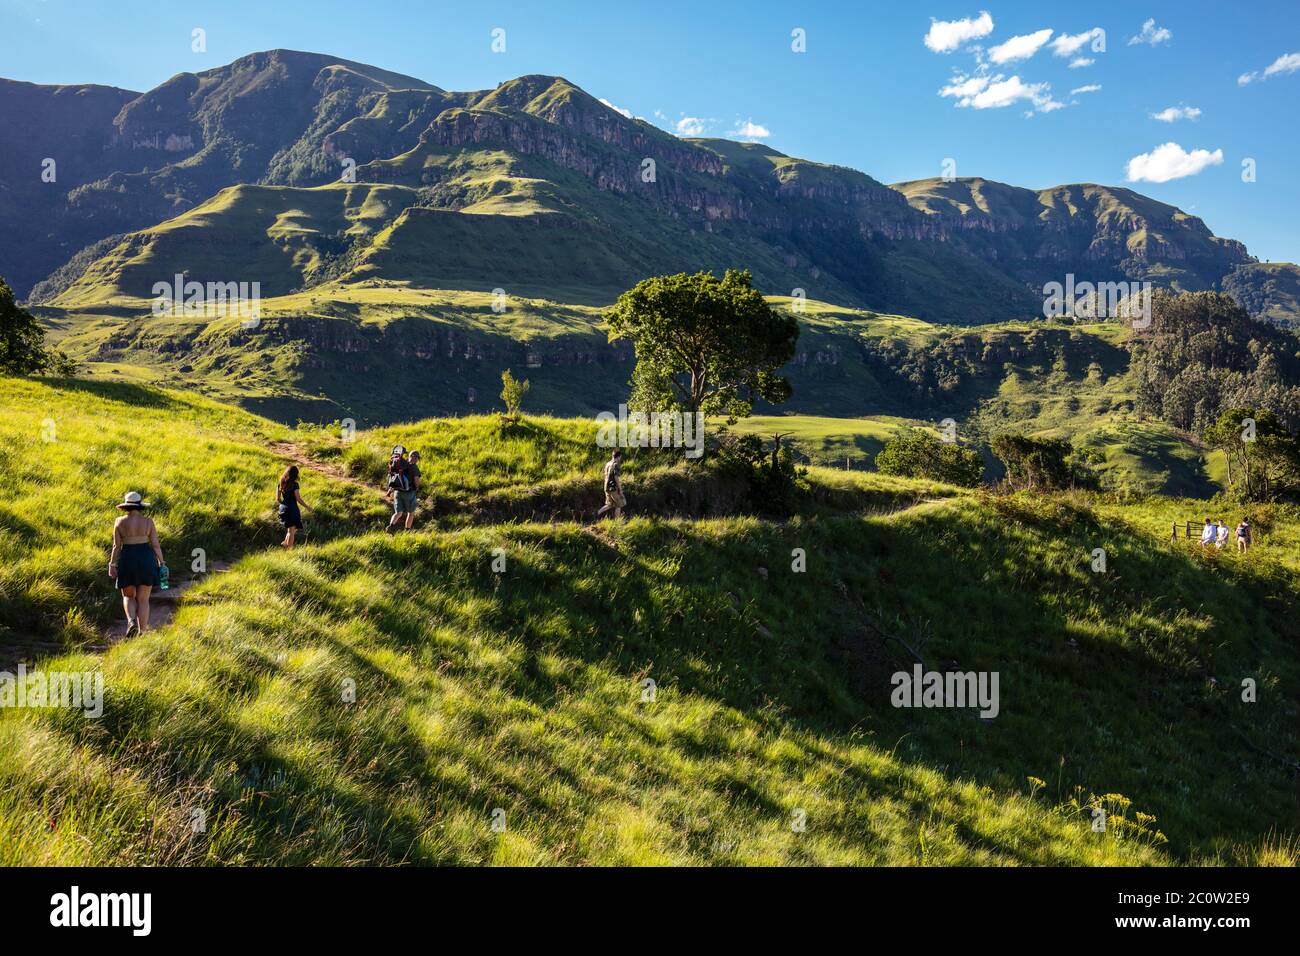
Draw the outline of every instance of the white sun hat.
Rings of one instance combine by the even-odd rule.
[[[144,501],[140,493],[133,491],[125,493],[124,500],[115,507],[124,510],[142,509],[150,507],[149,503]]]

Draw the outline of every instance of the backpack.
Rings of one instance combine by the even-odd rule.
[[[407,466],[407,462],[398,455],[390,460],[388,479],[388,489],[399,492],[407,492],[411,490],[411,481]]]

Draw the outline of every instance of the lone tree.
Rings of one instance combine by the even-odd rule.
[[[756,399],[779,404],[791,395],[791,386],[777,371],[794,356],[799,329],[795,318],[774,311],[751,284],[750,272],[728,270],[721,279],[709,272],[651,277],[622,294],[605,316],[610,340],[629,339],[635,344],[636,360],[630,406],[647,411],[681,410],[690,413],[725,414],[730,421],[749,415]]]
[[[44,344],[44,331],[34,316],[17,305],[12,289],[0,277],[0,374],[24,375],[51,372],[58,375],[69,375],[75,372],[76,364],[60,351],[48,348]]]
[[[526,380],[521,381],[514,378],[509,369],[505,369],[501,376],[503,384],[501,398],[506,407],[506,418],[512,421],[518,421],[523,400],[530,389],[530,382]]]

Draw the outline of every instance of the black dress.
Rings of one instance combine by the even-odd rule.
[[[298,482],[291,481],[284,484],[280,492],[278,513],[281,524],[287,529],[291,528],[302,529],[303,525],[299,506],[297,500]]]

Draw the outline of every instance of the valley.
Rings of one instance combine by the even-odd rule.
[[[1300,669],[1293,610],[1300,587],[1300,456],[1300,275],[1295,264],[1264,262],[1190,212],[1115,184],[1014,185],[971,176],[898,181],[717,136],[674,135],[554,75],[527,74],[467,92],[327,54],[272,49],[137,90],[0,80],[0,274],[13,363],[0,380],[0,665],[104,675],[103,719],[51,707],[0,707],[0,866],[752,865],[757,866],[1294,866],[1298,863]],[[666,353],[719,353],[746,336],[783,336],[762,356],[667,373],[667,386],[746,376],[737,421],[710,405],[706,455],[630,446],[621,466],[627,517],[596,520],[606,492],[596,416],[627,404],[655,359],[645,338],[611,335],[617,305],[650,277],[668,277],[659,325],[746,304],[723,330],[696,326]],[[116,504],[128,488],[147,495],[177,585],[150,631],[129,637],[106,562]],[[1077,282],[1151,284],[1154,322],[1044,312],[1045,287]],[[1002,699],[992,710],[891,704],[891,678],[916,671],[991,675]],[[421,450],[422,496],[413,530],[385,534],[392,448]],[[308,508],[297,548],[282,548],[276,482],[295,465]],[[1205,518],[1253,528],[1249,550],[1189,542]],[[242,291],[241,307],[177,308],[189,285]],[[1271,494],[1242,492],[1249,468],[1269,475]],[[57,155],[57,178],[29,189],[32,170]],[[529,385],[521,404],[507,401],[504,371]],[[947,454],[966,472],[934,471]]]

